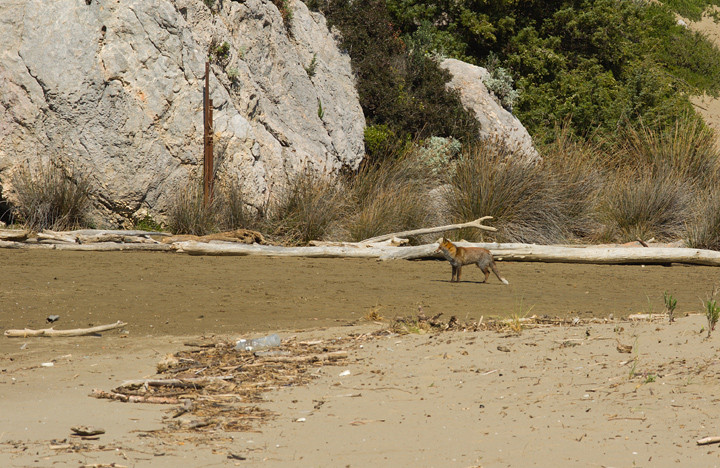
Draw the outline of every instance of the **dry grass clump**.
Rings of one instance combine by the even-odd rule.
[[[703,249],[720,250],[720,189],[715,188],[704,193],[704,195],[697,204],[695,212],[693,217],[687,226],[687,237],[686,242],[689,247]]]
[[[232,180],[222,184],[217,194],[217,202],[218,206],[217,215],[217,223],[219,231],[230,231],[240,229],[257,229],[262,221],[263,211],[255,208],[249,204],[242,187],[238,181]]]
[[[361,167],[357,173],[351,175],[347,181],[349,206],[343,228],[350,240],[359,241],[383,234],[413,229],[426,226],[430,211],[428,204],[429,181],[425,170],[417,158],[410,154],[397,160],[387,159],[373,165],[369,164]]]
[[[218,204],[216,199],[205,205],[202,181],[191,181],[178,193],[167,214],[167,223],[172,232],[176,234],[183,234],[201,236],[209,234],[217,231],[217,224]]]
[[[334,231],[345,210],[346,198],[341,180],[336,176],[324,174],[318,174],[306,169],[291,179],[278,198],[271,203],[266,212],[266,218],[264,224],[270,235],[282,239],[283,243],[296,244],[306,244],[313,240],[325,239]]]
[[[622,144],[612,162],[620,166],[629,166],[642,171],[650,170],[653,175],[671,174],[675,178],[705,187],[717,181],[717,172],[720,167],[720,153],[717,146],[715,132],[697,119],[688,118],[676,121],[674,125],[660,130],[654,130],[641,124],[637,128],[629,125],[623,129]]]
[[[541,160],[529,163],[527,155],[511,150],[503,139],[488,140],[457,150],[459,143],[439,138],[398,144],[384,157],[368,161],[355,172],[339,176],[318,174],[307,169],[298,174],[265,206],[258,208],[248,205],[239,184],[225,184],[212,205],[205,207],[197,187],[191,186],[179,197],[180,210],[172,211],[169,224],[179,233],[205,234],[214,230],[246,228],[262,231],[282,244],[304,245],[314,240],[359,241],[383,234],[448,223],[466,222],[484,216],[492,216],[496,233],[473,230],[454,232],[455,237],[475,241],[525,242],[546,244],[570,242],[623,242],[640,239],[674,240],[685,236],[692,247],[720,248],[720,196],[714,188],[719,183],[720,156],[712,131],[695,120],[688,120],[659,131],[642,126],[621,128],[623,144],[614,146],[576,138],[565,128],[555,129],[555,140],[540,147]]]
[[[89,197],[91,186],[89,176],[78,169],[68,169],[52,163],[22,166],[13,174],[12,183],[16,192],[16,202],[13,207],[13,216],[28,229],[35,231],[40,231],[44,229],[59,230],[68,230],[80,227],[85,227],[90,224],[89,215],[91,204]]]
[[[691,188],[675,177],[668,175],[637,174],[630,172],[617,174],[613,183],[609,185],[603,197],[602,213],[608,239],[626,242],[641,239],[655,238],[659,240],[667,240],[679,238],[684,234],[685,223],[689,218],[688,213],[691,201]]]
[[[585,190],[580,183],[573,183],[567,172],[554,172],[548,163],[527,163],[522,155],[511,152],[504,145],[489,141],[465,150],[454,174],[449,178],[446,195],[450,218],[454,222],[462,222],[484,216],[494,216],[493,224],[498,230],[494,236],[497,241],[514,242],[553,243],[564,241],[570,236],[571,214],[573,209],[580,214]],[[483,240],[486,233],[475,231],[458,233],[468,240]]]

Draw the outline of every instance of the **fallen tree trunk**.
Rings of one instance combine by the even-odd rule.
[[[35,330],[31,329],[15,330],[8,330],[4,332],[4,335],[8,337],[57,337],[80,336],[92,335],[100,332],[122,327],[128,324],[124,322],[119,321],[113,324],[103,325],[89,328],[64,330],[55,330],[54,328]]]
[[[26,230],[8,229],[0,229],[0,240],[5,241],[15,241],[20,242],[25,241],[28,237],[30,233]]]
[[[621,264],[659,264],[682,263],[715,266],[720,266],[720,252],[700,249],[665,247],[638,247],[552,246],[510,243],[506,244],[457,242],[459,246],[482,247],[491,251],[496,260],[515,261],[528,261],[554,263]],[[428,244],[410,247],[377,246],[373,247],[328,246],[320,247],[286,247],[251,245],[203,244],[189,242],[177,244],[180,251],[192,255],[225,255],[296,256],[314,258],[376,258],[382,260],[443,258],[440,254],[434,254],[438,244]]]
[[[497,231],[496,228],[484,225],[481,222],[487,219],[492,219],[492,216],[485,216],[470,222],[465,223],[448,225],[429,228],[425,228],[382,235],[367,239],[360,242],[362,244],[374,243],[397,237],[399,238],[427,234],[443,232],[457,230],[467,228],[475,228],[488,231]]]
[[[80,251],[171,251],[175,250],[175,246],[168,244],[154,243],[150,244],[140,243],[128,243],[104,242],[103,243],[85,244],[66,243],[54,244],[55,250]]]

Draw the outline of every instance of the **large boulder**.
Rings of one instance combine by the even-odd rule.
[[[482,139],[494,139],[502,141],[512,151],[519,157],[531,162],[540,158],[531,137],[519,119],[500,105],[489,91],[483,81],[489,74],[485,68],[480,67],[454,59],[445,59],[440,65],[451,73],[452,79],[448,85],[451,88],[459,90],[462,103],[468,108],[474,111],[475,115],[481,126],[480,134]]]
[[[81,170],[90,176],[98,225],[123,226],[147,213],[161,219],[179,190],[202,170],[202,107],[205,61],[212,57],[210,92],[214,107],[215,154],[218,178],[239,180],[252,204],[261,205],[296,173],[307,167],[315,171],[334,172],[344,166],[356,168],[363,156],[364,120],[354,85],[349,57],[339,51],[322,15],[309,12],[303,2],[288,2],[292,9],[291,24],[285,25],[281,14],[271,0],[247,0],[239,2],[205,2],[194,0],[116,0],[112,2],[93,0],[4,0],[0,5],[0,183],[3,197],[13,200],[12,174],[20,165],[45,161]],[[226,53],[215,52],[227,41]]]

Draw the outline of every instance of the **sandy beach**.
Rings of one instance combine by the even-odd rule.
[[[571,466],[614,467],[719,466],[718,444],[696,445],[699,438],[720,435],[717,419],[718,330],[707,339],[707,320],[701,314],[701,302],[718,279],[714,269],[688,266],[650,267],[556,265],[500,262],[499,268],[512,285],[480,284],[481,272],[467,270],[464,283],[450,284],[450,267],[444,262],[377,262],[330,260],[208,258],[158,254],[92,254],[3,251],[1,328],[44,328],[47,315],[58,314],[57,330],[124,321],[128,326],[91,337],[43,338],[3,338],[0,343],[0,467],[96,466],[157,467],[264,466],[444,467]],[[173,420],[197,417],[191,413],[173,419],[179,405],[119,402],[91,397],[93,389],[110,391],[127,380],[158,378],[155,365],[168,354],[189,353],[191,342],[227,342],[277,332],[291,353],[293,344],[312,343],[316,351],[342,349],[348,353],[342,360],[309,364],[303,372],[308,383],[275,385],[260,394],[258,401],[238,402],[236,408],[251,407],[270,415],[248,421],[250,430],[226,431],[220,423],[195,430],[170,430]],[[457,316],[461,322],[546,315],[578,320],[561,325],[534,324],[517,333],[510,330],[441,331],[435,328],[390,328],[394,316],[416,316],[420,309],[427,315]],[[628,313],[662,313],[661,293],[668,289],[678,298],[677,320],[627,321]],[[72,426],[100,427],[106,432],[88,440],[73,435]],[[305,280],[303,291],[281,285],[286,276]],[[374,310],[383,320],[366,320]],[[631,347],[629,353],[619,351],[619,344]]]

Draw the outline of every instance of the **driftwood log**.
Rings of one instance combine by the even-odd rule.
[[[128,324],[124,322],[119,321],[113,324],[104,325],[81,329],[59,330],[55,330],[54,328],[35,330],[31,329],[15,330],[8,330],[4,332],[4,335],[8,337],[57,337],[80,336],[92,335],[100,332],[122,327]]]
[[[24,241],[28,238],[30,233],[26,230],[6,229],[0,229],[0,240],[5,241],[15,241],[20,242]]]
[[[638,247],[552,246],[510,243],[506,244],[457,242],[461,246],[474,246],[488,248],[497,260],[557,263],[616,264],[663,264],[680,263],[715,266],[720,266],[720,252],[700,249],[664,247]],[[247,245],[209,244],[189,242],[177,244],[179,251],[192,255],[245,256],[249,255],[270,256],[292,256],[316,258],[374,258],[382,260],[404,259],[408,260],[438,258],[442,258],[441,254],[434,254],[438,244],[428,244],[411,247],[378,246],[368,247],[361,245],[351,246],[294,247]]]

